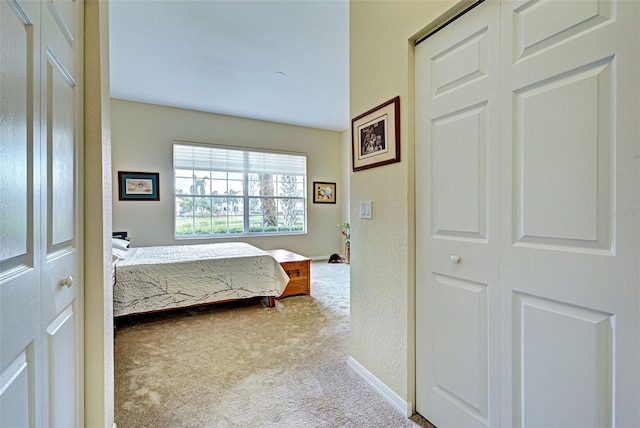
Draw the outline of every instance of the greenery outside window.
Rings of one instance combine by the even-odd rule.
[[[306,232],[306,155],[190,143],[174,142],[175,234],[176,238],[249,235],[284,234],[300,234]]]

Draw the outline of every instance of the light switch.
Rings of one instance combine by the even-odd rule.
[[[372,217],[372,202],[370,201],[361,201],[360,204],[360,218],[363,219],[371,219]]]

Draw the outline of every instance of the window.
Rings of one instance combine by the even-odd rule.
[[[306,228],[306,155],[261,151],[230,147],[179,143],[175,142],[174,147],[175,227],[175,238],[243,235],[290,234],[304,233]]]

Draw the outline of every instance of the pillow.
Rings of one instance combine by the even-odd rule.
[[[112,248],[112,252],[113,256],[119,258],[117,259],[122,259],[126,258],[127,254],[126,250],[124,250],[116,248]]]
[[[117,238],[112,238],[112,247],[117,249],[126,250],[127,250],[130,244],[130,242],[126,240]]]

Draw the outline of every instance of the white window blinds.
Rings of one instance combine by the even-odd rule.
[[[287,175],[306,175],[306,155],[299,154],[259,151],[233,147],[208,145],[180,142],[174,142],[174,169],[240,172]]]

